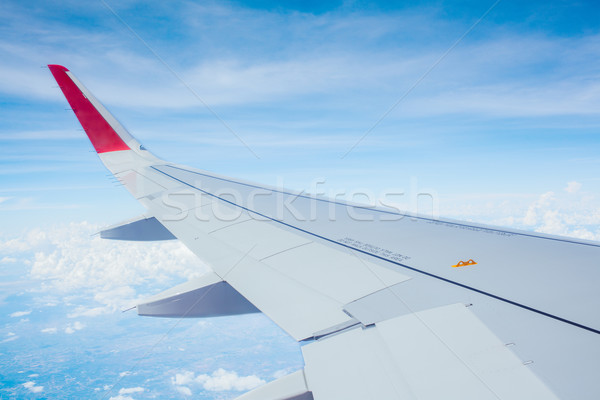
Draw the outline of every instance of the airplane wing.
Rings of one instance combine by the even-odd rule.
[[[401,213],[392,209],[363,206],[249,182],[163,161],[144,149],[67,69],[58,65],[48,66],[105,166],[147,210],[147,214],[102,231],[102,237],[126,240],[165,240],[177,238],[213,269],[209,274],[159,294],[136,306],[140,315],[171,317],[206,317],[262,312],[300,343],[306,367],[239,397],[246,400],[420,399],[600,399],[600,243]]]

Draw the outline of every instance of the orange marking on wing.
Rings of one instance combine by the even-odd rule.
[[[460,267],[474,265],[478,264],[473,260],[473,259],[469,259],[469,260],[465,262],[466,261],[459,261],[456,265],[452,265],[452,267]]]

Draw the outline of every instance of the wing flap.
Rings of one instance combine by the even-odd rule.
[[[225,279],[234,287],[289,334],[297,340],[303,340],[312,336],[319,331],[348,321],[352,318],[343,312],[343,306],[330,297],[313,289],[274,270],[263,263],[242,255],[241,259],[230,267]]]
[[[317,399],[413,399],[426,400],[451,399],[474,400],[499,400],[557,399],[550,390],[482,323],[461,303],[402,316],[378,323],[369,328],[356,328],[332,337],[327,337],[302,348],[306,365],[305,369],[308,387]]]

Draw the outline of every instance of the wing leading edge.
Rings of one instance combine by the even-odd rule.
[[[600,307],[598,291],[600,244],[453,221],[401,214],[395,210],[370,208],[260,185],[165,162],[148,152],[65,67],[48,65],[103,163],[148,210],[147,215],[103,231],[108,238],[130,240],[162,240],[176,237],[212,268],[212,273],[155,296],[137,307],[139,315],[201,317],[262,312],[303,345],[304,369],[242,396],[246,399],[428,399],[538,399],[566,398],[593,399],[600,397],[600,385],[593,371],[600,371],[600,313],[589,312]],[[476,260],[456,269],[460,260]]]

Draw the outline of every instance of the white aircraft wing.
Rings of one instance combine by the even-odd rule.
[[[64,66],[49,65],[52,72],[103,163],[148,210],[145,215],[103,230],[102,237],[125,240],[179,240],[212,268],[212,273],[163,292],[137,306],[139,315],[170,317],[206,317],[262,312],[301,344],[306,367],[239,397],[246,400],[421,399],[600,399],[600,243],[400,213],[396,210],[363,206],[248,182],[163,161],[144,149]]]

